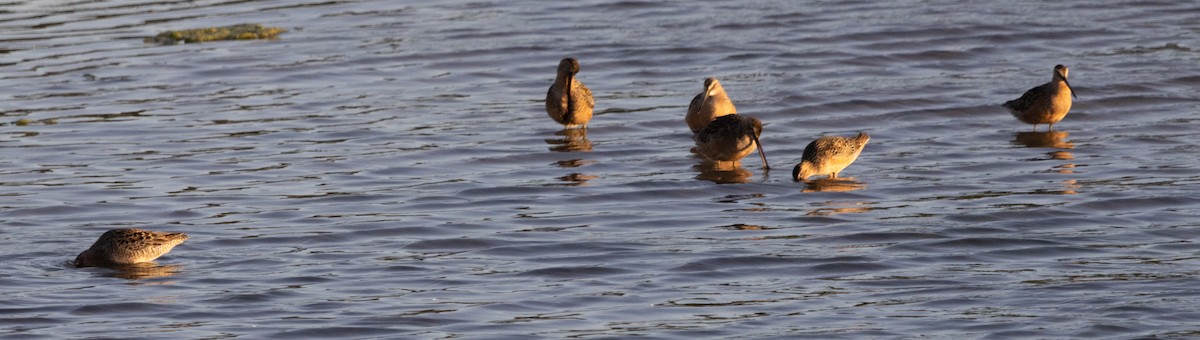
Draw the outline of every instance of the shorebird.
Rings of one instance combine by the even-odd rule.
[[[1055,65],[1051,82],[1033,88],[1027,91],[1019,98],[1006,102],[1002,106],[1008,109],[1014,117],[1025,123],[1033,124],[1036,132],[1036,124],[1048,124],[1051,131],[1053,124],[1062,120],[1067,114],[1072,104],[1072,98],[1075,94],[1068,81],[1068,67],[1061,65]]]
[[[838,173],[854,162],[870,139],[869,134],[861,132],[855,137],[827,136],[818,138],[806,146],[800,163],[793,168],[793,178],[797,181],[807,180],[809,176],[829,174],[829,178],[838,178]]]
[[[561,60],[557,69],[557,75],[553,84],[549,87],[545,103],[548,115],[557,122],[569,128],[581,127],[586,129],[586,125],[593,116],[594,99],[590,90],[580,81],[574,78],[579,71],[580,65],[576,59],[567,57]]]
[[[735,166],[744,157],[757,149],[762,160],[764,169],[770,169],[758,138],[762,131],[762,124],[760,120],[754,117],[735,114],[729,114],[718,117],[708,124],[696,135],[697,153],[708,159],[717,163],[718,167],[724,162],[733,162]]]
[[[167,253],[177,245],[187,240],[188,236],[182,233],[171,233],[150,231],[138,229],[125,228],[110,230],[101,235],[97,241],[88,249],[77,256],[74,264],[78,267],[117,265],[125,265],[151,261]]]
[[[736,114],[736,108],[726,93],[719,81],[715,77],[705,78],[703,93],[698,94],[692,99],[685,117],[685,121],[694,134],[700,133],[710,122],[719,117],[732,114]]]

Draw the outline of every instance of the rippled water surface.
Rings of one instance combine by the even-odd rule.
[[[1200,3],[1165,1],[1038,3],[829,2],[497,1],[16,1],[0,3],[0,222],[0,335],[28,338],[117,337],[223,338],[442,337],[863,337],[1186,337],[1199,335],[1200,237],[1200,98]],[[734,171],[711,171],[688,151],[693,143],[682,116],[708,76],[719,77],[740,111],[766,122],[762,141],[774,170],[765,172],[754,155]],[[117,227],[185,232],[193,237],[153,265],[127,269],[74,268],[67,263],[105,230]],[[1049,79],[1054,64],[1067,64],[1079,99],[1053,133],[1018,122],[998,105]],[[579,77],[596,94],[596,115],[586,133],[563,130],[546,116],[542,102],[558,61],[566,55],[582,61]],[[850,135],[868,131],[872,142],[840,180],[793,183],[790,172],[808,142],[821,135]],[[280,39],[155,46],[141,39],[166,30],[219,26],[247,22],[287,28]]]

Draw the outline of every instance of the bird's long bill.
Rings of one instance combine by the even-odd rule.
[[[566,110],[565,114],[568,118],[573,111],[572,102],[571,103],[572,98],[571,93],[572,86],[574,79],[574,75],[568,72],[566,79],[563,91],[565,97],[563,101]]]
[[[1073,98],[1077,99],[1075,92],[1069,83],[1069,82],[1065,77],[1063,78],[1064,82],[1070,91]]]
[[[770,169],[767,160],[765,156],[765,152],[758,138],[757,134],[751,133],[752,137],[757,147],[761,159],[763,163],[763,169]]]
[[[574,75],[569,73],[568,72],[564,86],[563,92],[567,94],[568,98],[570,98],[570,92],[573,86],[572,85],[574,81]]]

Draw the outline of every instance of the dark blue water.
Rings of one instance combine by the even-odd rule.
[[[1024,4],[993,3],[599,2],[492,2],[290,1],[238,2],[8,2],[0,7],[0,257],[0,335],[18,338],[256,338],[645,337],[860,338],[883,337],[1006,338],[1195,337],[1200,224],[1198,119],[1200,4],[1167,2]],[[693,144],[683,118],[687,105],[708,77],[719,77],[739,110],[767,123],[761,139],[774,170],[749,159],[735,171],[709,171],[689,151]],[[105,230],[119,227],[185,232],[193,238],[153,264],[132,269],[74,268],[67,263]],[[1033,133],[998,105],[1049,79],[1054,64],[1067,64],[1078,100],[1054,133]],[[562,129],[546,116],[542,101],[561,57],[580,59],[580,78],[596,95],[596,114],[586,134]],[[869,132],[873,139],[840,181],[792,182],[790,172],[808,142],[822,135],[851,135]],[[141,41],[162,31],[245,23],[287,28],[278,40],[156,45]]]

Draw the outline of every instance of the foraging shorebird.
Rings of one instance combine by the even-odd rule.
[[[101,235],[97,241],[88,249],[77,256],[74,264],[78,267],[117,265],[125,265],[151,261],[167,253],[177,245],[187,240],[188,236],[182,233],[169,233],[127,228],[110,230]]]
[[[793,168],[793,178],[797,181],[807,180],[809,176],[820,175],[829,175],[829,178],[838,178],[838,173],[854,162],[870,139],[869,134],[861,132],[855,137],[827,136],[819,138],[806,146],[800,163]]]
[[[697,153],[708,159],[717,163],[718,167],[724,162],[733,162],[734,166],[744,157],[757,149],[762,160],[764,169],[770,169],[758,138],[762,131],[762,123],[758,118],[735,114],[729,114],[718,117],[708,124],[696,135]]]
[[[545,103],[548,115],[557,122],[569,128],[581,127],[586,129],[586,125],[593,116],[594,99],[590,90],[581,82],[574,77],[580,70],[579,62],[573,58],[565,58],[560,61],[557,70],[557,75],[553,84],[549,87]]]
[[[694,97],[689,106],[685,119],[687,124],[694,134],[700,133],[710,122],[719,117],[732,114],[736,114],[736,108],[726,93],[719,81],[715,77],[705,78],[704,87],[704,91]]]
[[[1068,68],[1061,64],[1055,66],[1051,82],[1033,88],[1024,93],[1020,98],[1006,102],[1002,106],[1010,110],[1013,116],[1025,123],[1033,124],[1036,132],[1036,124],[1049,124],[1051,130],[1054,123],[1061,121],[1067,114],[1072,104],[1072,98],[1075,94],[1068,81]]]

